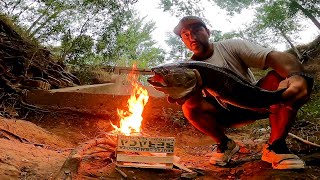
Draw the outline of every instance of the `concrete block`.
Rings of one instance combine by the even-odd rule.
[[[132,91],[132,87],[128,85],[124,85],[112,83],[105,84],[91,85],[72,87],[52,90],[34,90],[27,93],[25,100],[27,103],[51,109],[66,109],[79,112],[93,114],[93,115],[112,116],[117,115],[117,109],[127,110],[127,102],[130,96]],[[164,94],[156,90],[150,86],[145,86],[149,94],[149,100],[145,107],[144,113],[149,114],[156,113],[160,112],[161,108],[171,108],[179,111],[181,107],[177,105],[168,103]]]

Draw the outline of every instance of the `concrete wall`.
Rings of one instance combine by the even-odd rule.
[[[29,92],[25,98],[25,100],[27,103],[48,108],[59,109],[67,109],[75,111],[97,115],[110,116],[117,115],[117,109],[122,109],[126,110],[127,102],[131,94],[131,86],[118,85],[113,83],[106,84],[92,85],[58,89],[56,90],[34,90]],[[168,103],[164,94],[155,90],[153,87],[147,86],[145,87],[150,95],[149,100],[145,108],[146,114],[151,114],[157,110],[154,109],[169,108],[179,110],[181,107],[177,105]]]

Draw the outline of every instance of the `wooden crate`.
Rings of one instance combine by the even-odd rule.
[[[120,167],[131,167],[146,168],[169,169],[173,168],[174,156],[174,145],[175,141],[174,137],[154,137],[132,136],[118,135],[116,155],[116,165]]]

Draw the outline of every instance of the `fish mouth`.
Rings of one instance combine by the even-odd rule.
[[[158,87],[166,87],[167,85],[164,80],[164,78],[160,75],[156,73],[155,72],[154,76],[147,78],[147,81],[152,85]]]

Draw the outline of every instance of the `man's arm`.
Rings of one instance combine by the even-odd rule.
[[[301,72],[303,71],[303,67],[301,63],[299,62],[297,58],[292,55],[288,53],[280,52],[276,51],[272,51],[267,55],[266,59],[265,64],[267,67],[271,67],[273,69],[284,78],[288,77],[289,74],[296,72]]]
[[[294,56],[287,53],[282,52],[272,51],[267,56],[265,63],[266,66],[271,68],[273,69],[279,74],[286,79],[280,82],[278,89],[284,88],[288,88],[287,89],[283,94],[283,98],[287,100],[288,104],[291,104],[299,108],[302,105],[309,99],[310,92],[308,92],[308,85],[306,79],[302,76],[296,75],[290,76],[290,74],[298,72],[303,72],[304,70],[302,64]]]

